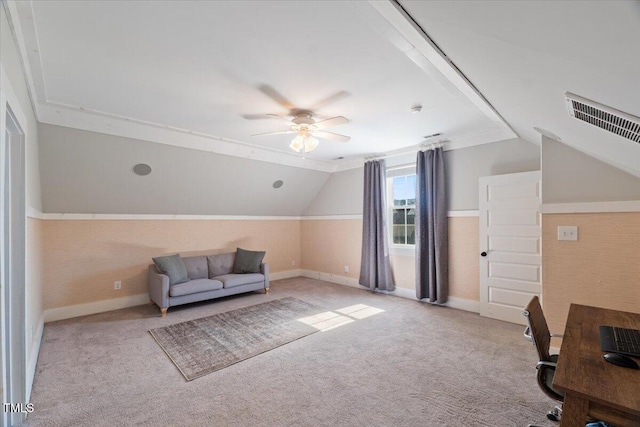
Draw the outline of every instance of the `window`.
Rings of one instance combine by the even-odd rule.
[[[415,211],[416,189],[416,174],[400,176],[391,178],[391,195],[392,225],[392,243],[395,245],[415,245]]]

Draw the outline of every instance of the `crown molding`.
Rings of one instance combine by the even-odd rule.
[[[302,157],[294,152],[287,153],[218,136],[162,124],[140,120],[76,106],[48,102],[40,105],[40,121],[44,123],[129,138],[226,155],[331,173],[335,171],[336,165],[331,162]]]

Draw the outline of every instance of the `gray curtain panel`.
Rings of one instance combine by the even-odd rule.
[[[448,298],[448,225],[446,199],[445,174],[442,147],[417,153],[416,178],[417,183],[415,228],[416,232],[416,295],[418,299],[426,298],[429,302],[439,304],[445,303]]]
[[[363,233],[362,253],[359,283],[372,290],[376,289],[392,291],[394,287],[388,250],[386,218],[386,169],[384,160],[366,161],[364,171]]]

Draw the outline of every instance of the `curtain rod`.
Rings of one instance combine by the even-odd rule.
[[[425,144],[420,144],[422,145],[412,147],[408,150],[404,150],[399,152],[384,154],[374,154],[364,157],[365,162],[372,160],[378,160],[390,158],[413,153],[419,151],[425,151],[436,148],[442,148],[443,146],[452,141],[446,140]]]

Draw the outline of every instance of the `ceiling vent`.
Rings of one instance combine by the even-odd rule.
[[[443,133],[439,132],[437,133],[436,133],[424,136],[423,138],[426,140],[427,139],[438,137],[443,135]]]
[[[577,119],[581,120],[635,142],[640,143],[640,118],[567,92],[565,94],[569,114]]]

